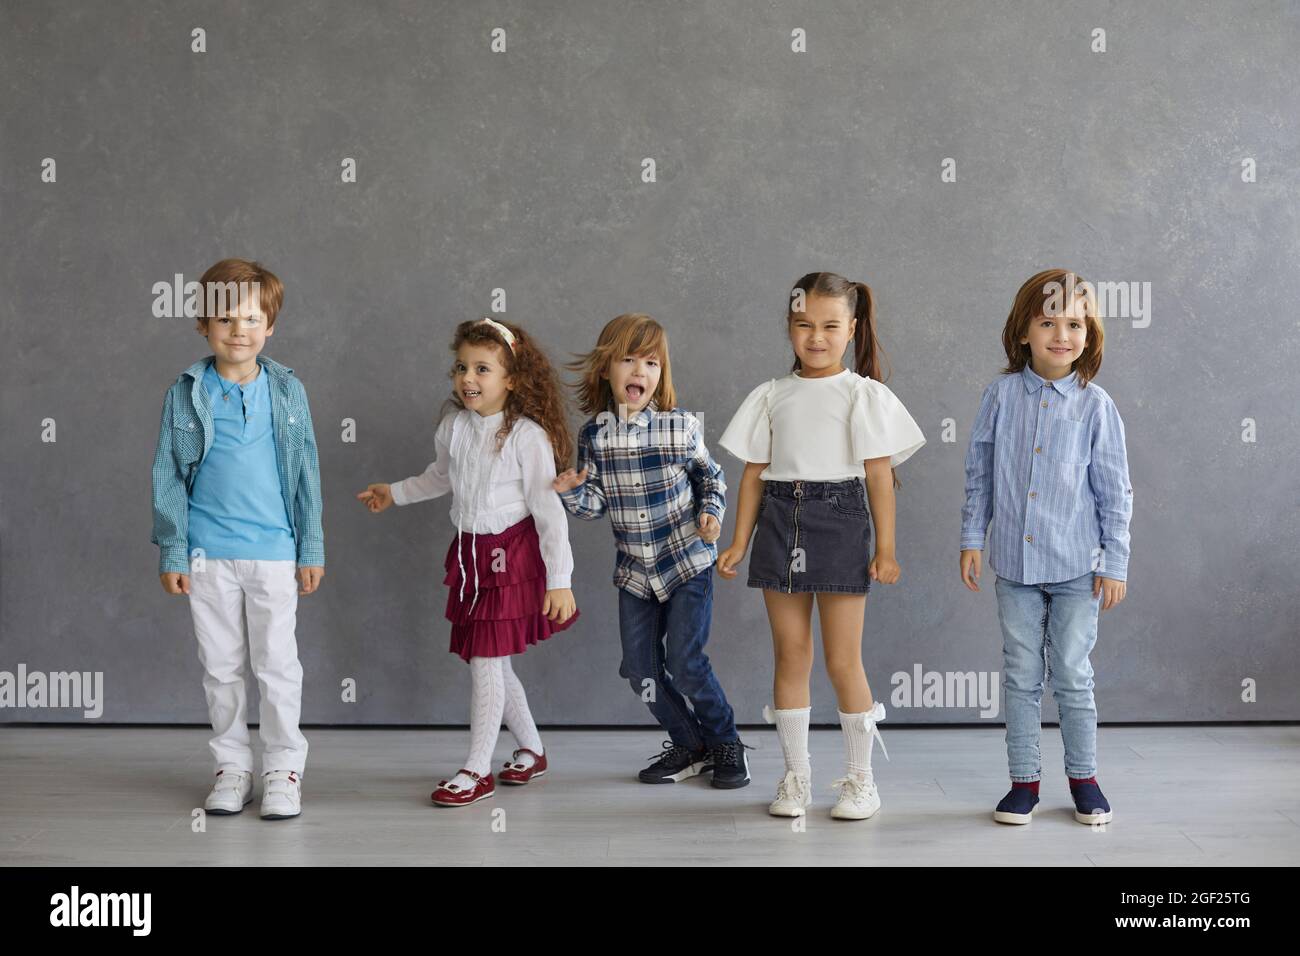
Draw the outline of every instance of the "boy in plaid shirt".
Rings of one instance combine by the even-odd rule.
[[[675,405],[666,333],[656,321],[644,314],[624,314],[611,321],[600,334],[596,348],[568,367],[583,374],[578,389],[582,412],[594,416],[578,434],[578,471],[570,469],[556,477],[554,485],[569,513],[586,520],[610,517],[618,549],[613,582],[619,589],[620,634],[623,656],[620,671],[670,737],[661,754],[638,777],[643,783],[671,783],[711,770],[713,787],[733,790],[750,782],[747,761],[730,706],[705,654],[711,620],[715,544],[725,512],[725,476],[706,448],[698,418]]]

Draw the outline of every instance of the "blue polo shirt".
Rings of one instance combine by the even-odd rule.
[[[211,362],[202,379],[210,397],[214,428],[213,442],[194,479],[188,510],[188,542],[190,551],[201,547],[208,558],[269,560],[296,560],[296,547],[279,480],[273,432],[270,389],[266,372],[259,366],[257,377],[242,386],[220,377]]]

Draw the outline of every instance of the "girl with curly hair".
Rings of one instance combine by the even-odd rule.
[[[452,492],[451,517],[458,530],[446,553],[444,583],[451,586],[445,614],[452,624],[450,649],[469,664],[472,682],[470,752],[464,767],[452,779],[440,781],[431,798],[438,806],[465,806],[494,795],[491,758],[503,718],[519,745],[499,775],[502,784],[522,785],[547,772],[546,756],[522,686],[509,658],[569,627],[579,616],[570,586],[573,562],[564,507],[551,484],[573,452],[559,380],[545,354],[519,326],[485,318],[459,324],[452,345],[453,411],[443,416],[435,436],[437,458],[420,474],[392,484],[371,484],[356,496],[374,513]]]

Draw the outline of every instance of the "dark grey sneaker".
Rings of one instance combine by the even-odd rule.
[[[668,741],[663,741],[664,751],[655,758],[653,763],[639,773],[639,781],[649,784],[661,784],[674,783],[707,771],[713,768],[711,752],[706,748],[695,751]]]
[[[751,780],[745,751],[747,747],[738,737],[736,740],[716,745],[712,749],[713,776],[712,787],[723,789],[737,789],[747,786]]]

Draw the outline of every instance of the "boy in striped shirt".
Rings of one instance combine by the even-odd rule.
[[[1063,269],[1036,274],[1020,288],[1002,335],[1009,363],[1001,378],[985,388],[972,432],[966,463],[966,499],[962,516],[960,567],[963,584],[977,592],[986,531],[990,529],[988,565],[994,572],[1004,649],[1007,743],[1012,788],[994,810],[995,822],[1025,825],[1037,803],[1040,774],[1040,708],[1044,679],[1050,676],[1064,745],[1065,767],[1078,823],[1108,823],[1113,813],[1096,780],[1096,713],[1090,655],[1097,638],[1098,612],[1116,606],[1126,595],[1132,501],[1123,423],[1111,397],[1094,382],[1103,354],[1104,330],[1091,285]]]

